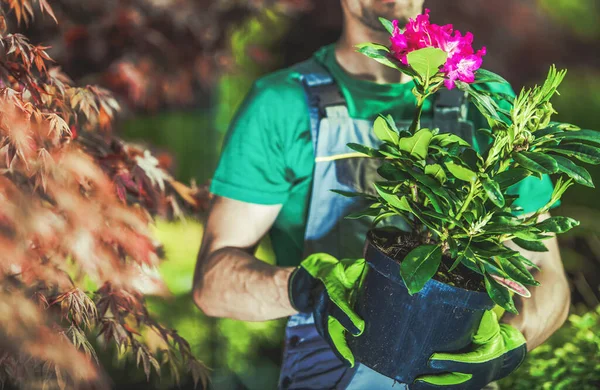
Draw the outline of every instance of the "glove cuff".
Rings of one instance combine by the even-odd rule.
[[[291,273],[288,282],[288,295],[290,303],[294,309],[301,313],[310,313],[314,307],[314,304],[312,296],[312,292],[317,281],[304,268],[300,266]]]

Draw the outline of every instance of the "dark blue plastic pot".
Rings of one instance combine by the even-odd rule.
[[[360,337],[348,337],[348,344],[357,361],[388,377],[407,384],[412,383],[417,376],[438,372],[428,367],[428,360],[433,353],[440,352],[458,351],[469,345],[485,310],[491,310],[494,306],[493,302],[485,292],[476,292],[454,287],[432,279],[425,286],[419,293],[410,296],[400,276],[399,270],[400,264],[395,260],[389,257],[367,239],[364,255],[369,267],[354,309],[365,321],[365,330]]]

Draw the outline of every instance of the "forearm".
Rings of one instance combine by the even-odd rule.
[[[515,303],[520,314],[516,315],[506,313],[501,320],[520,330],[526,338],[528,350],[532,350],[541,344],[561,326],[567,318],[570,305],[570,292],[567,280],[564,272],[556,238],[544,242],[550,251],[538,253],[521,250],[522,254],[530,259],[540,267],[539,271],[535,270],[531,273],[542,285],[530,288],[532,295],[529,299],[515,295]]]
[[[193,292],[194,302],[207,316],[222,317],[248,321],[262,321],[289,316],[296,313],[289,302],[288,291],[288,280],[293,268],[276,267],[259,260],[244,250],[228,247],[216,251],[198,263],[194,280]]]

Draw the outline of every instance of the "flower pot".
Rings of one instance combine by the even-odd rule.
[[[407,384],[413,383],[415,378],[420,375],[439,372],[428,367],[428,361],[433,353],[455,351],[461,350],[469,345],[485,310],[493,309],[494,303],[485,292],[477,292],[451,286],[433,279],[429,281],[419,293],[411,296],[401,278],[399,262],[387,255],[374,244],[370,233],[366,241],[364,255],[369,267],[360,292],[355,303],[355,310],[365,321],[365,331],[358,337],[347,336],[348,344],[357,361],[388,377]]]

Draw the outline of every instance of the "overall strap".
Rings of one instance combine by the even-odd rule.
[[[467,116],[468,104],[466,93],[457,89],[450,90],[442,89],[436,94],[436,98],[434,102],[433,113],[433,118],[434,122],[439,123],[457,122],[462,120],[466,120]]]
[[[294,66],[295,70],[300,73],[300,78],[306,93],[309,111],[311,128],[311,134],[313,142],[313,147],[316,155],[319,126],[321,119],[325,117],[341,116],[348,115],[347,104],[345,99],[335,81],[328,71],[313,58],[311,58]]]

